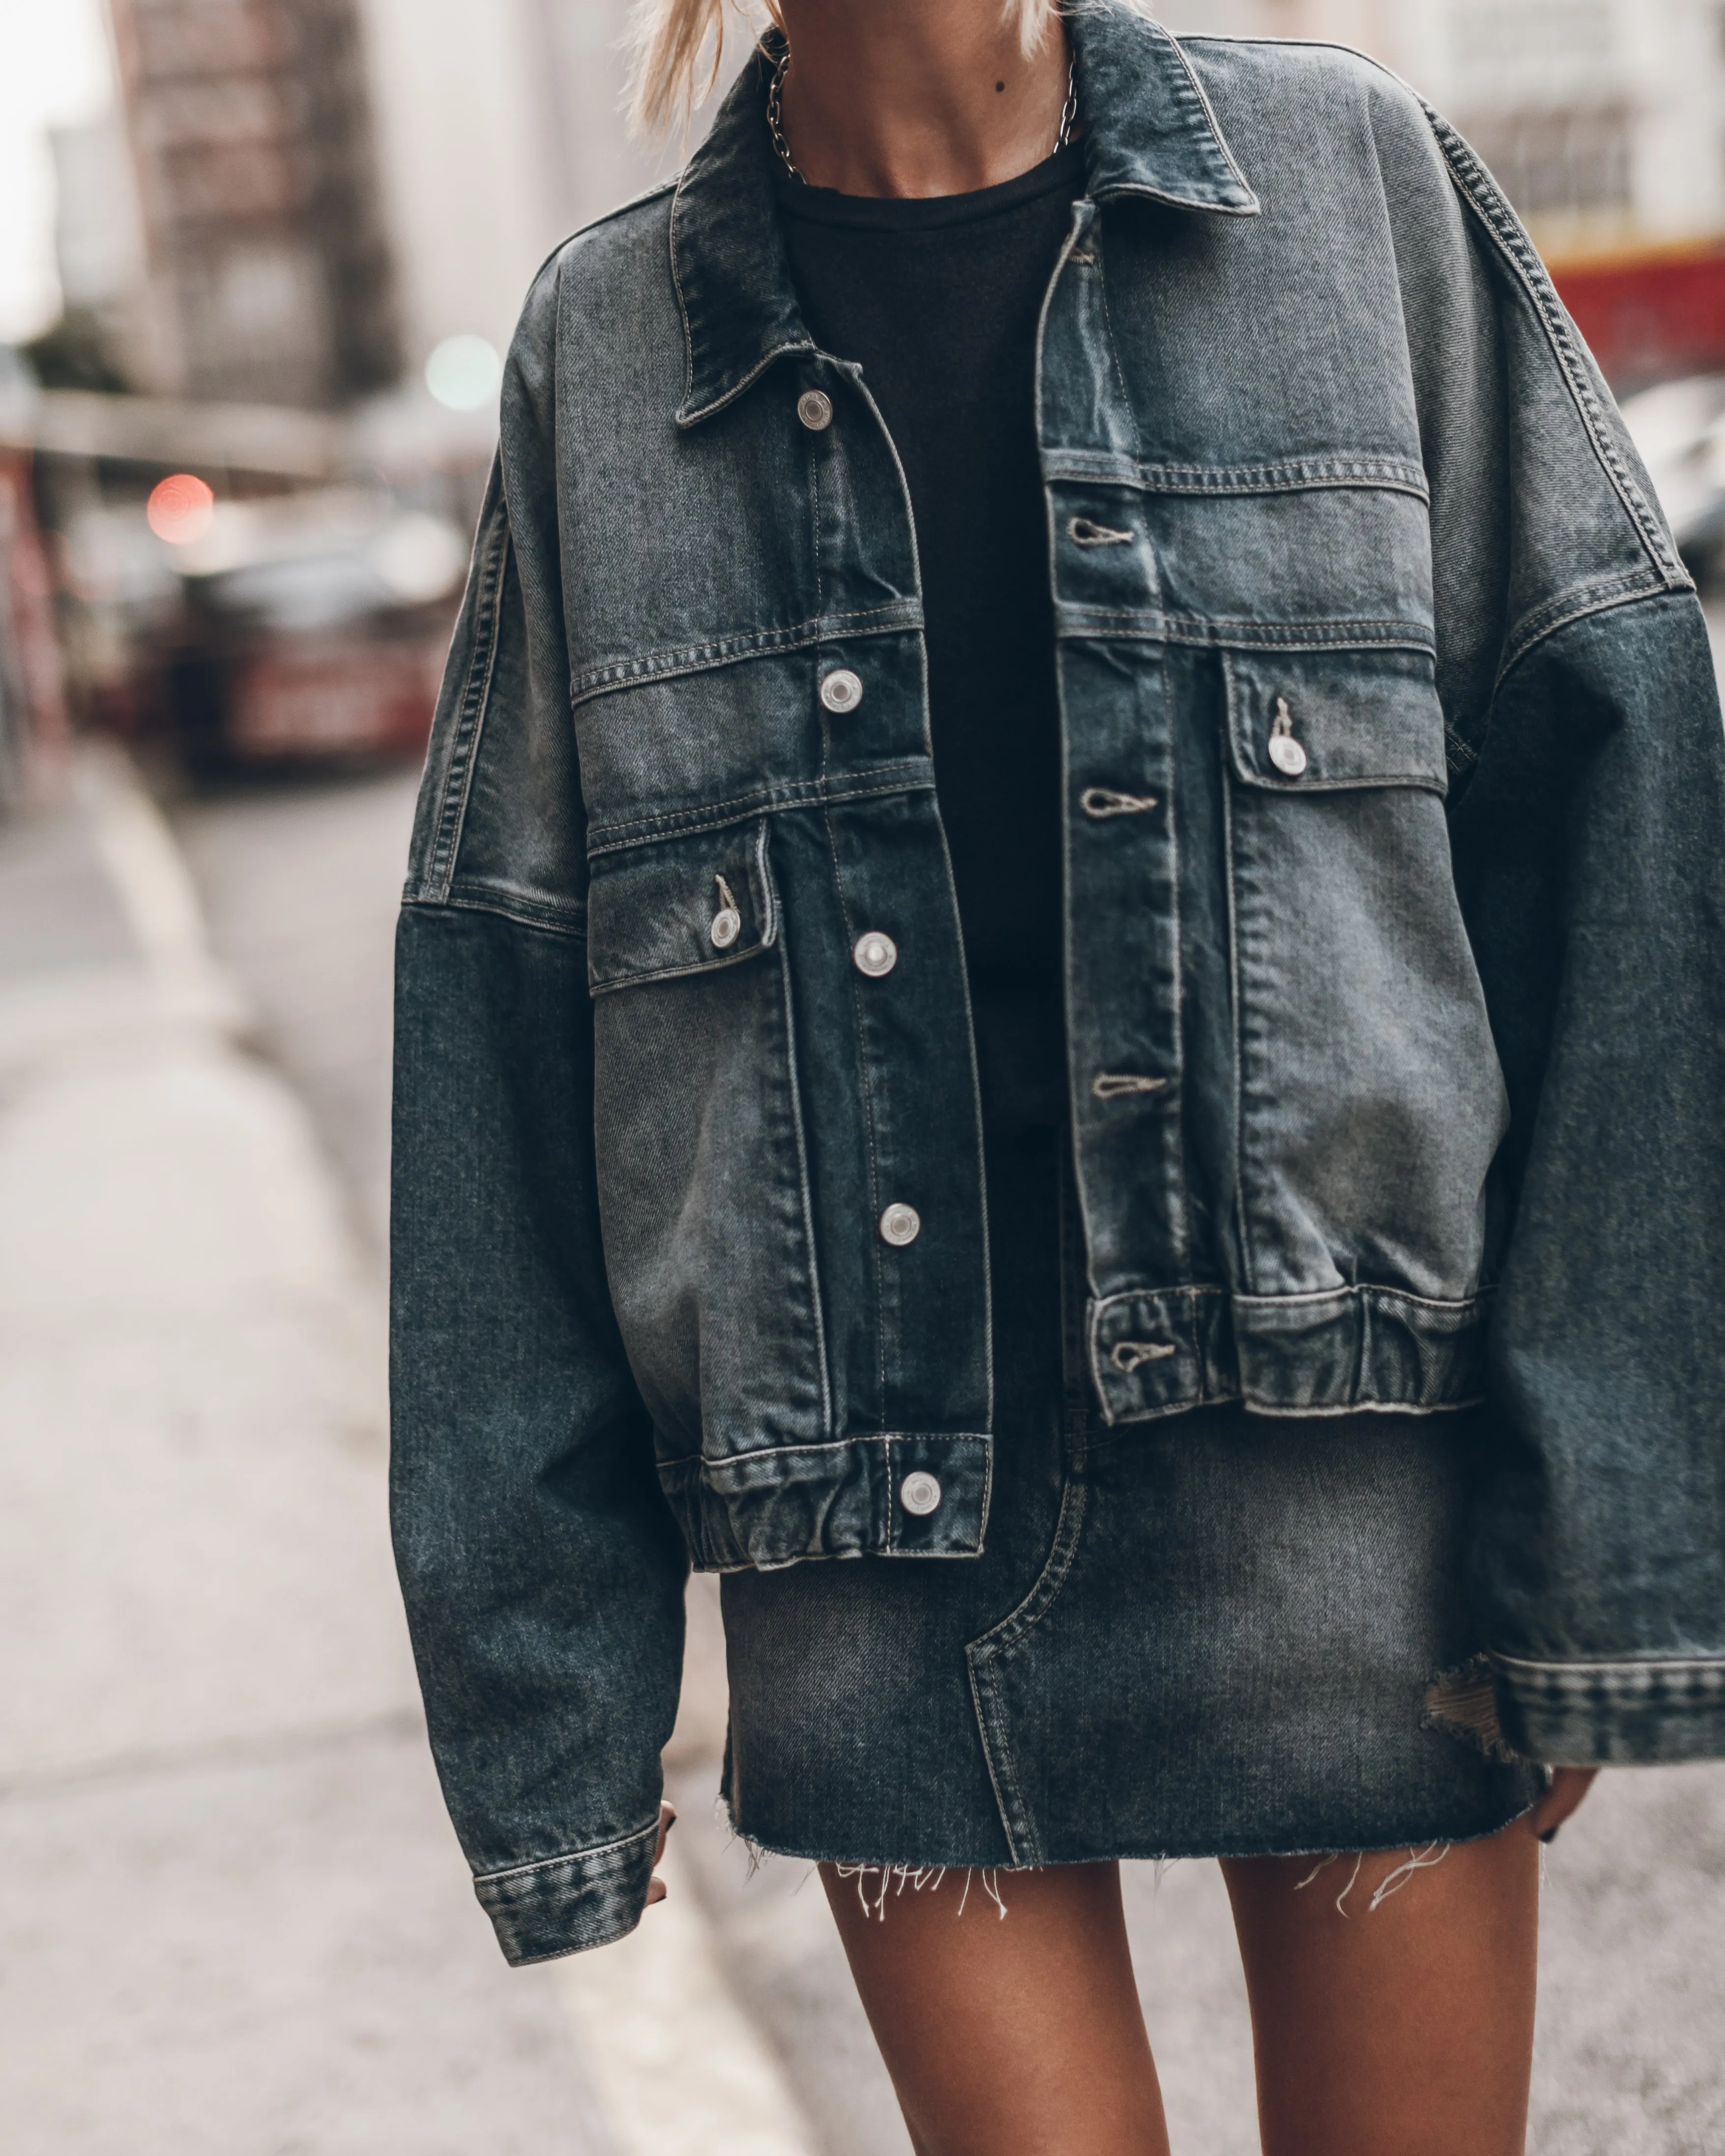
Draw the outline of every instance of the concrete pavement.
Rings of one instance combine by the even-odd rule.
[[[620,2034],[603,2008],[588,2015],[552,1970],[507,1971],[469,1887],[427,1754],[388,1543],[378,1286],[299,1101],[248,1044],[248,1014],[204,950],[193,891],[164,827],[112,760],[94,758],[79,801],[0,839],[0,2143],[11,2156],[636,2156],[628,2081],[614,2115],[594,2097]],[[755,2088],[725,2108],[747,2121],[782,2092],[768,2060]],[[793,2135],[762,2156],[804,2156]]]

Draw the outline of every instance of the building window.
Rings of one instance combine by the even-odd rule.
[[[1523,218],[1623,215],[1632,205],[1631,117],[1625,106],[1573,110],[1513,113],[1482,121],[1466,131],[1474,147]]]

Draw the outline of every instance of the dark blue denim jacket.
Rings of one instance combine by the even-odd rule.
[[[1612,403],[1502,195],[1463,143],[1389,75],[1337,49],[1174,38],[1111,0],[1070,15],[1089,177],[1044,306],[1037,388],[1062,716],[1070,1113],[1091,1289],[1087,1345],[1099,1415],[1120,1426],[1226,1399],[1285,1419],[1490,1404],[1496,1435],[1477,1564],[1507,1730],[1533,1758],[1589,1763],[1725,1752],[1725,752],[1702,616]],[[816,346],[801,321],[773,206],[760,68],[752,65],[683,177],[569,241],[537,280],[508,367],[501,449],[426,770],[400,932],[394,1250],[395,1501],[399,1561],[449,1805],[508,1953],[531,1959],[616,1936],[639,1914],[678,1682],[685,1570],[852,1556],[962,1560],[983,1545],[992,1461],[989,1298],[978,1094],[960,932],[930,762],[916,536],[895,449],[858,368]]]

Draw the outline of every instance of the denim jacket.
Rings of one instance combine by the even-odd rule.
[[[1070,14],[1088,175],[1043,307],[1036,387],[1061,711],[1070,1113],[1091,1296],[1086,1340],[1097,1414],[1117,1428],[1234,1399],[1301,1434],[1302,1418],[1488,1405],[1493,1440],[1476,1567],[1507,1732],[1535,1759],[1615,1763],[1725,1752],[1725,748],[1703,617],[1610,398],[1505,200],[1463,141],[1388,74],[1339,49],[1174,38],[1114,0]],[[990,1305],[978,1090],[960,931],[930,756],[916,535],[895,448],[861,373],[804,329],[773,210],[761,64],[752,62],[683,176],[568,241],[537,279],[507,368],[501,445],[425,773],[399,934],[393,1355],[397,1546],[440,1770],[480,1892],[511,1959],[542,1958],[625,1932],[641,1911],[679,1674],[685,1565],[724,1569],[850,1556],[962,1561],[983,1546],[992,1464]]]

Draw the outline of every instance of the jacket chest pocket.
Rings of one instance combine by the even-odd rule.
[[[780,910],[769,857],[769,819],[667,839],[601,854],[593,861],[588,899],[588,981],[594,1000],[594,1140],[602,1229],[613,1302],[636,1381],[656,1422],[664,1464],[812,1441],[825,1431],[827,1384],[809,1228],[809,1187]]]
[[[1250,1290],[1267,1296],[1317,1292],[1363,1278],[1441,1301],[1475,1293],[1483,1245],[1485,1181],[1506,1121],[1502,1078],[1453,881],[1445,813],[1444,726],[1430,657],[1416,651],[1353,650],[1311,654],[1229,653],[1224,656],[1242,1222]]]
[[[588,896],[588,978],[593,994],[732,967],[757,957],[776,943],[778,927],[775,898],[767,863],[767,823],[763,819],[747,825],[651,843],[602,855],[593,863]]]

